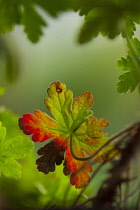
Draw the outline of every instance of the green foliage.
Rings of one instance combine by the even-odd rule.
[[[85,22],[81,29],[79,37],[79,41],[80,43],[84,43],[89,41],[93,38],[97,37],[100,31],[103,36],[108,36],[109,38],[113,38],[120,33],[120,31],[117,22],[119,22],[120,16],[120,15],[116,8],[116,10],[112,10],[111,8],[104,10],[104,8],[98,8],[98,7],[88,12],[88,13],[85,17]],[[111,19],[110,17],[111,14]]]
[[[7,177],[13,178],[15,179],[19,179],[21,176],[21,165],[15,160],[11,158],[0,156],[0,171]]]
[[[39,8],[43,9],[46,13],[51,15],[53,17],[57,17],[60,12],[64,12],[70,10],[70,9],[76,12],[78,11],[81,16],[84,16],[85,20],[81,28],[78,39],[79,43],[85,43],[90,41],[94,38],[101,34],[105,37],[106,36],[111,39],[113,39],[120,34],[121,34],[123,38],[127,38],[131,39],[136,31],[136,24],[140,24],[140,1],[134,0],[133,3],[128,0],[97,0],[99,1],[93,0],[46,0],[48,1],[40,0],[32,0],[28,1],[18,0],[19,1],[13,0],[10,1],[6,0],[0,0],[0,33],[2,34],[7,32],[13,29],[16,24],[23,25],[24,31],[31,42],[35,43],[39,40],[43,33],[43,27],[47,26],[46,20],[42,17]],[[132,92],[136,87],[139,83],[139,61],[136,65],[134,60],[138,60],[137,55],[133,56],[130,52],[128,57],[118,61],[117,64],[122,70],[127,70],[129,65],[129,70],[119,77],[120,82],[117,84],[119,93],[125,93],[129,90]],[[6,67],[7,76],[7,78],[11,78],[12,82],[15,76],[15,69],[12,57],[8,56],[7,59],[8,61]],[[137,43],[133,43],[133,49],[135,50],[130,49],[130,51],[137,51],[138,47]],[[11,72],[14,72],[12,75],[11,77]]]
[[[56,16],[61,12],[67,11],[72,8],[72,1],[70,0],[50,0],[46,1],[40,0],[34,0],[34,4],[35,3],[38,5],[48,13],[52,16],[54,17],[58,17]]]
[[[24,139],[23,140],[22,136],[18,136],[14,138],[4,142],[1,142],[0,154],[1,156],[15,159],[21,159],[25,158],[26,155],[33,149],[33,145],[32,140],[31,142],[28,138]]]
[[[27,33],[28,39],[32,41],[34,43],[36,43],[39,39],[39,38],[42,34],[42,26],[46,26],[46,24],[44,20],[42,18],[33,7],[29,5],[25,5],[21,15],[21,22],[24,26],[24,32]]]
[[[62,171],[63,166],[57,166],[56,171],[52,174],[48,174],[47,179],[45,174],[41,173],[39,173],[36,169],[35,160],[36,158],[32,152],[31,154],[26,157],[22,162],[22,168],[23,172],[21,178],[21,179],[16,180],[6,179],[5,177],[1,177],[0,188],[0,193],[1,193],[7,197],[9,205],[16,209],[41,209],[44,207],[48,208],[54,205],[59,206],[70,206],[72,202],[74,202],[75,199],[78,195],[80,191],[71,186],[70,186],[68,177],[63,175],[63,169]],[[91,189],[87,189],[85,194],[89,195],[91,193]],[[85,201],[84,197],[81,201]],[[7,188],[8,185],[8,190]]]
[[[80,0],[82,1],[76,0],[50,0],[46,1],[42,0],[34,0],[28,1],[18,0],[20,1],[12,0],[10,1],[0,0],[0,33],[4,33],[13,29],[14,24],[20,24],[24,25],[24,30],[27,34],[28,38],[33,42],[37,42],[42,34],[42,27],[47,25],[45,20],[41,16],[38,11],[38,7],[40,7],[46,12],[50,14],[51,16],[56,17],[61,12],[67,11],[71,9],[75,11],[80,11],[80,15],[85,15],[85,22],[81,30],[79,38],[79,42],[82,43],[89,41],[98,35],[100,31],[103,36],[107,36],[110,38],[115,38],[118,34],[122,33],[123,37],[125,36],[123,32],[124,28],[131,37],[134,33],[135,29],[135,23],[139,24],[139,12],[140,4],[138,1],[134,0],[132,5],[130,1],[126,0],[121,1],[111,0],[107,0],[105,1],[101,0],[95,1],[97,0],[86,0],[88,1]]]
[[[20,15],[19,9],[18,6],[18,2],[14,0],[10,1],[4,0],[0,0],[0,33],[2,34],[12,30],[14,25],[19,23]]]
[[[118,78],[121,80],[117,83],[118,89],[117,89],[119,93],[126,93],[129,89],[131,93],[133,91],[134,91],[137,85],[140,91],[140,73],[139,69],[140,63],[139,59],[140,53],[140,42],[138,39],[134,38],[130,40],[128,40],[128,45],[129,49],[128,54],[126,58],[123,58],[123,57],[119,60],[117,62],[118,67],[122,70],[126,72]]]
[[[19,128],[18,126],[18,122],[19,116],[13,113],[11,113],[13,112],[7,109],[3,106],[0,106],[0,120],[2,123],[4,127],[6,127],[7,132],[6,133],[5,139],[6,141],[15,137],[16,136],[22,136],[22,138],[26,138],[26,137]]]
[[[80,15],[85,15],[85,21],[81,29],[79,36],[79,42],[81,43],[85,43],[89,41],[93,38],[97,37],[100,32],[103,36],[107,36],[112,39],[114,38],[121,33],[124,39],[125,35],[123,31],[125,29],[131,38],[133,34],[134,36],[134,31],[136,30],[135,23],[133,20],[138,14],[138,8],[135,7],[138,6],[137,2],[134,2],[134,6],[130,7],[130,2],[126,0],[124,1],[119,1],[109,0],[105,1],[101,0],[97,1],[94,0],[80,1],[77,0],[76,9],[79,10],[80,8]],[[136,11],[136,13],[133,12]]]
[[[30,153],[33,148],[33,144],[27,137],[26,139],[24,138],[23,140],[22,136],[18,136],[14,138],[7,141],[5,141],[6,129],[5,127],[2,127],[2,123],[0,121],[0,171],[7,177],[16,178],[20,178],[21,176],[21,165],[14,159],[21,159],[25,158],[26,155]]]
[[[3,34],[7,32],[12,30],[16,24],[25,26],[24,27],[24,32],[28,34],[27,35],[28,38],[31,42],[36,43],[39,39],[42,34],[43,34],[42,29],[43,26],[47,26],[46,22],[43,18],[38,11],[38,7],[40,7],[46,12],[50,14],[51,16],[56,17],[59,12],[66,11],[71,8],[71,0],[58,0],[60,1],[54,0],[50,0],[46,1],[42,0],[32,0],[28,1],[18,0],[19,1],[14,0],[10,0],[10,2],[7,0],[0,0],[0,34]]]

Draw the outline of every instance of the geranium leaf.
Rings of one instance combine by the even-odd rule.
[[[126,58],[123,57],[119,60],[117,62],[118,67],[122,70],[125,71],[122,75],[119,76],[119,81],[117,84],[117,91],[120,93],[125,93],[129,91],[132,92],[138,87],[139,90],[140,77],[139,68],[140,63],[139,59],[140,53],[140,41],[136,38],[132,38],[127,40],[129,41],[128,48],[129,46],[128,54]]]
[[[12,139],[6,140],[5,139],[6,132],[6,128],[2,126],[2,124],[0,121],[0,172],[1,172],[7,177],[16,179],[21,177],[21,165],[14,159],[22,159],[32,151],[33,147],[33,143],[27,138],[22,138],[22,136],[18,136]]]
[[[98,151],[98,149],[106,143],[109,139],[107,136],[106,138],[107,132],[103,133],[102,128],[109,125],[108,121],[104,119],[97,120],[96,117],[90,117],[93,113],[90,109],[93,104],[93,95],[89,92],[82,93],[80,96],[75,98],[73,103],[73,94],[71,90],[66,90],[66,85],[58,81],[51,84],[50,88],[47,90],[49,97],[45,99],[45,104],[48,109],[55,119],[52,118],[45,113],[38,110],[34,112],[34,115],[28,114],[24,114],[22,118],[19,119],[19,125],[21,129],[27,135],[32,135],[32,140],[36,142],[42,142],[48,140],[46,139],[54,138],[51,142],[45,145],[45,146],[38,150],[38,154],[42,156],[36,161],[38,166],[38,170],[44,172],[46,174],[55,170],[55,164],[58,165],[64,160],[64,175],[71,175],[70,181],[73,186],[74,184],[76,188],[81,188],[85,186],[90,180],[89,172],[92,172],[92,166],[89,160],[91,155]],[[93,158],[97,162],[108,161],[113,159],[114,155],[108,157],[108,149],[113,147],[109,146],[108,148],[101,151]],[[75,176],[75,172],[79,170],[79,171]]]
[[[18,159],[22,159],[26,157],[26,155],[28,155],[33,148],[33,145],[31,141],[27,138],[26,139],[24,138],[23,140],[22,136],[18,136],[14,138],[7,141],[3,142],[3,144],[1,144],[0,151],[0,156],[6,157],[9,158]]]
[[[36,43],[39,39],[42,34],[43,34],[42,30],[42,26],[43,27],[47,25],[40,15],[37,12],[32,6],[26,4],[25,3],[24,8],[22,12],[21,18],[21,22],[24,26],[24,32],[27,33],[28,38],[31,42]]]
[[[19,179],[21,176],[22,171],[21,173],[21,171],[22,167],[21,166],[17,161],[12,158],[2,157],[0,157],[0,170],[6,177],[10,178]]]

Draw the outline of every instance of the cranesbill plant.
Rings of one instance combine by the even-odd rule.
[[[89,160],[93,157],[96,162],[108,161],[112,159],[117,151],[108,153],[114,147],[110,145],[101,151],[94,157],[95,152],[109,140],[109,138],[104,136],[107,136],[107,132],[103,133],[102,130],[103,127],[107,127],[110,123],[105,119],[101,119],[97,120],[97,118],[92,116],[93,112],[89,110],[93,104],[93,95],[89,92],[84,92],[79,96],[75,98],[73,104],[73,94],[71,90],[66,90],[66,85],[58,81],[51,84],[47,91],[50,98],[45,98],[44,102],[47,108],[53,116],[54,118],[50,117],[45,113],[38,110],[34,111],[34,115],[28,114],[24,114],[22,118],[19,119],[19,125],[21,129],[27,135],[32,135],[32,140],[35,142],[42,142],[52,138],[54,139],[39,150],[37,154],[42,155],[36,162],[38,166],[38,170],[44,172],[46,175],[50,172],[55,171],[55,164],[60,165],[64,159],[64,175],[70,175],[70,181],[73,186],[74,184],[76,188],[80,188],[85,187],[90,180],[90,176],[89,175],[92,171],[92,165]]]

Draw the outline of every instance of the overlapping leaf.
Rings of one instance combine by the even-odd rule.
[[[85,15],[85,21],[83,25],[79,34],[79,39],[77,40],[81,43],[85,43],[92,40],[94,38],[95,38],[101,33],[103,37],[107,36],[111,39],[113,39],[120,34],[122,34],[123,38],[125,38],[125,34],[124,31],[127,31],[127,33],[131,38],[133,34],[134,36],[134,32],[136,29],[135,23],[133,20],[134,15],[130,8],[127,8],[125,4],[117,3],[113,1],[104,1],[106,2],[100,1],[96,2],[92,1],[88,1],[88,3],[83,3],[83,7],[81,7],[81,9],[80,14]],[[129,16],[133,15],[132,16],[132,17]]]
[[[14,159],[21,159],[25,158],[26,155],[30,153],[33,148],[33,145],[31,141],[27,138],[26,139],[21,136],[16,137],[7,141],[5,141],[6,129],[5,127],[2,127],[2,123],[0,121],[0,170],[6,177],[15,178],[20,178],[21,174],[21,165]]]
[[[66,90],[66,85],[58,81],[51,84],[47,91],[50,98],[46,98],[44,101],[47,108],[55,119],[52,118],[45,113],[38,110],[34,112],[34,115],[28,114],[24,114],[22,118],[19,119],[19,125],[20,127],[26,135],[32,135],[33,141],[38,142],[42,142],[48,140],[46,139],[54,138],[51,142],[47,144],[38,151],[38,154],[43,156],[37,160],[38,170],[44,172],[46,174],[55,170],[55,164],[60,165],[64,159],[64,174],[67,175],[71,174],[70,180],[71,184],[76,186],[76,188],[81,188],[85,186],[90,179],[89,173],[92,172],[92,166],[90,162],[85,159],[88,155],[92,155],[110,138],[104,137],[107,133],[102,133],[102,128],[108,126],[108,122],[104,119],[97,120],[95,117],[90,117],[93,111],[89,110],[93,104],[93,95],[89,92],[83,92],[80,96],[75,98],[73,104],[73,94],[71,90]],[[95,161],[100,162],[103,160],[107,161],[111,159],[111,155],[107,157],[107,150],[103,149],[95,158],[94,157]]]
[[[28,38],[31,42],[36,43],[42,35],[43,33],[43,27],[47,25],[46,21],[45,20],[42,16],[40,12],[38,11],[37,7],[41,8],[52,16],[56,17],[58,13],[65,11],[71,8],[71,0],[59,0],[61,1],[53,0],[47,0],[49,1],[39,0],[26,1],[18,0],[20,1],[10,0],[11,1],[0,0],[0,34],[2,34],[12,30],[16,24],[23,25],[24,27],[24,31],[27,35]]]
[[[105,1],[101,0],[95,1],[97,0],[85,0],[87,1],[81,0],[46,0],[48,1],[40,0],[24,1],[20,0],[18,1],[12,0],[10,1],[0,0],[0,33],[5,33],[13,29],[16,24],[24,24],[24,30],[27,34],[28,38],[34,43],[38,41],[40,37],[43,33],[43,26],[47,25],[45,20],[42,16],[37,7],[41,8],[55,18],[61,12],[67,11],[71,9],[71,10],[76,11],[80,11],[80,15],[85,15],[85,22],[80,33],[79,39],[80,43],[86,42],[97,36],[100,31],[103,36],[108,36],[109,38],[113,38],[121,33],[125,36],[122,30],[122,25],[123,27],[125,22],[125,28],[131,37],[136,29],[135,22],[139,24],[140,2],[136,0],[132,2],[127,0],[120,1],[108,0]]]

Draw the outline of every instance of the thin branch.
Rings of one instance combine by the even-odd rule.
[[[80,198],[87,187],[89,186],[90,182],[88,182],[85,188],[83,188],[77,197],[72,206],[73,207],[77,204]],[[105,163],[105,161],[103,162],[98,166],[100,167],[97,167],[91,176],[91,180],[94,178],[101,168]]]
[[[74,152],[73,149],[73,142],[72,133],[70,136],[70,148],[72,156],[77,160],[82,161],[84,161],[89,160],[93,158],[101,151],[112,142],[118,138],[122,138],[124,135],[124,137],[128,136],[130,132],[134,131],[134,133],[137,128],[138,126],[139,128],[140,124],[139,122],[137,123],[136,123],[133,125],[132,125],[126,129],[117,134],[113,137],[101,147],[92,155],[88,157],[84,158],[77,157]]]
[[[127,200],[131,197],[140,189],[140,185],[137,187],[136,187],[134,191],[133,191],[128,195],[123,199],[125,200],[123,200],[116,205],[115,208],[116,210],[119,206],[120,208],[120,205],[126,202],[127,202]]]
[[[65,209],[66,205],[68,196],[69,190],[70,192],[71,185],[68,184],[65,191],[63,198],[63,206]]]

